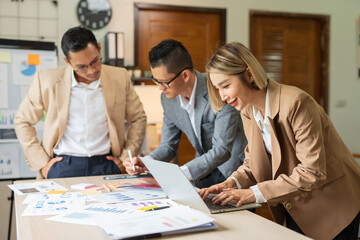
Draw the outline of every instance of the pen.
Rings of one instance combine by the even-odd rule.
[[[132,166],[133,171],[135,171],[135,167],[133,163],[132,155],[130,150],[128,150],[128,152]]]
[[[111,176],[103,177],[104,180],[108,180],[123,179],[128,179],[139,178],[152,177],[152,175],[150,174],[142,174],[138,175],[121,175]]]
[[[160,210],[164,209],[169,208],[169,206],[164,206],[160,207],[152,208],[144,211],[147,211],[145,212],[152,211]]]

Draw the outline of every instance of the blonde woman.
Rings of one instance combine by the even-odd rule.
[[[226,181],[201,190],[199,194],[205,198],[210,193],[220,193],[213,199],[215,203],[227,204],[230,200],[236,200],[238,205],[251,202],[268,203],[276,223],[285,224],[289,228],[315,239],[357,239],[359,223],[360,198],[360,168],[341,139],[328,116],[312,97],[298,88],[281,84],[267,77],[263,68],[248,49],[239,43],[229,43],[218,49],[207,64],[208,82],[208,88],[212,106],[215,112],[221,110],[227,103],[240,111],[248,143],[246,148],[244,164],[239,167]]]

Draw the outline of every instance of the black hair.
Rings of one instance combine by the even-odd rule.
[[[165,65],[167,69],[168,73],[172,73],[176,74],[182,69],[189,67],[193,67],[192,59],[189,53],[182,43],[176,40],[170,39],[166,39],[168,40],[164,40],[154,47],[153,47],[149,53],[149,62],[151,67],[154,68],[158,67],[161,65]]]
[[[80,26],[79,26],[68,29],[65,33],[62,38],[61,43],[61,47],[65,56],[69,61],[69,51],[73,52],[77,52],[82,50],[86,48],[88,44],[88,43],[92,43],[97,49],[99,49],[97,41],[94,35],[91,30],[88,29]]]

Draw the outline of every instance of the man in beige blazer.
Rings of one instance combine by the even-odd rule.
[[[39,171],[38,178],[72,177],[77,176],[112,174],[124,172],[122,162],[128,155],[129,149],[134,155],[138,154],[144,137],[146,126],[146,117],[142,104],[133,88],[126,70],[122,68],[102,65],[101,58],[101,47],[90,30],[80,27],[76,27],[68,30],[64,35],[61,42],[67,66],[48,70],[38,71],[26,97],[21,104],[15,118],[15,128],[17,136],[23,148],[28,165],[32,171]],[[33,126],[40,120],[45,111],[46,115],[42,143],[37,138],[37,134]],[[129,125],[126,135],[125,133],[125,119]]]

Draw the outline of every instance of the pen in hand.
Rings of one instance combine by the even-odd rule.
[[[133,171],[135,171],[135,167],[133,163],[132,155],[130,150],[128,150],[129,157],[131,162]]]

